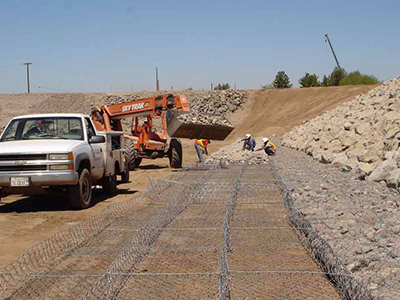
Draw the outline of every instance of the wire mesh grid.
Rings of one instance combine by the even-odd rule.
[[[279,300],[295,299],[298,300],[337,300],[341,299],[332,284],[328,283],[325,275],[320,273],[292,272],[241,272],[231,272],[231,295],[232,299],[256,299]]]
[[[289,206],[280,196],[282,184],[271,171],[268,165],[228,165],[220,164],[215,166],[193,166],[175,173],[165,180],[151,180],[144,193],[124,203],[112,205],[102,213],[28,250],[21,258],[0,270],[0,297],[6,299],[219,299],[325,299],[339,299],[338,294],[300,242],[297,236],[300,232],[294,232],[285,217]]]
[[[288,210],[288,220],[298,233],[303,245],[307,248],[313,257],[319,264],[324,272],[329,275],[330,279],[335,285],[342,298],[347,300],[358,299],[368,300],[377,298],[373,297],[369,289],[361,282],[355,279],[353,275],[349,272],[329,245],[317,232],[309,221],[296,208],[289,188],[288,188],[279,174],[278,170],[273,162],[271,162],[271,169],[277,184],[282,193],[285,205]]]

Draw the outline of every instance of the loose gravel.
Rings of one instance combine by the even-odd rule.
[[[255,151],[243,150],[243,142],[239,138],[235,143],[221,148],[210,156],[206,158],[205,163],[208,164],[216,164],[221,162],[228,165],[237,164],[241,164],[245,163],[250,164],[263,164],[268,163],[268,156],[263,150],[259,151]],[[260,148],[263,143],[261,138],[255,138],[256,142],[256,150]]]
[[[224,116],[220,115],[208,115],[203,113],[191,112],[191,113],[179,115],[178,119],[184,123],[191,124],[212,125],[228,126],[232,126],[232,125]]]
[[[357,180],[354,173],[344,172],[330,165],[321,164],[305,154],[285,147],[278,147],[276,156],[271,158],[275,163],[286,185],[291,188],[296,207],[309,220],[320,235],[327,241],[334,251],[353,274],[371,289],[374,296],[378,296],[384,300],[391,300],[400,299],[400,200],[398,192],[388,189],[384,183],[369,182]],[[276,144],[280,144],[279,139]]]

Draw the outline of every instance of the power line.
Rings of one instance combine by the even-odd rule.
[[[27,66],[27,81],[28,93],[30,93],[30,86],[29,71],[29,65],[33,63],[30,62],[26,62],[28,63],[22,63]]]
[[[156,67],[156,91],[159,91],[159,84],[158,71],[158,67]]]

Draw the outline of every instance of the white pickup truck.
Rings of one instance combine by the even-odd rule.
[[[73,209],[83,209],[90,206],[92,197],[92,186],[101,185],[107,194],[116,194],[117,175],[121,175],[122,182],[129,182],[129,171],[124,151],[121,147],[123,143],[123,132],[97,132],[89,116],[80,114],[41,114],[35,115],[20,116],[12,119],[6,127],[0,138],[0,191],[3,196],[11,194],[38,195],[50,192],[66,192]]]

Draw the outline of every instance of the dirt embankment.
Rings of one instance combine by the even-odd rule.
[[[338,105],[350,100],[356,96],[367,92],[377,86],[342,86],[344,87],[312,88],[275,90],[253,91],[251,94],[245,106],[230,117],[231,120],[236,127],[235,131],[230,135],[230,139],[233,140],[248,133],[254,136],[273,135],[271,134],[282,135],[294,126],[301,124],[304,120],[313,118]]]

